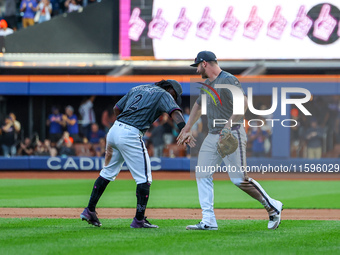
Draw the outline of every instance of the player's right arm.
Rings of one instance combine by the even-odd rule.
[[[172,112],[170,116],[181,130],[180,129],[180,134],[184,134],[181,136],[185,137],[185,138],[182,143],[183,144],[184,142],[188,144],[190,147],[194,147],[196,139],[192,136],[192,131],[191,133],[190,129],[187,131],[183,131],[183,130],[185,126],[185,121],[181,111],[177,110],[176,110]]]
[[[200,91],[200,95],[197,99],[194,105],[191,110],[188,121],[186,124],[185,129],[186,132],[188,132],[201,116],[201,96],[204,92],[202,90]]]
[[[113,112],[116,118],[121,112],[123,111],[121,110],[117,107],[117,106],[116,104],[113,109]]]
[[[180,145],[184,143],[187,139],[191,133],[191,129],[192,127],[200,117],[201,115],[201,107],[196,101],[190,113],[188,121],[184,127],[181,131],[179,135],[176,140],[177,140],[177,144]]]
[[[201,107],[196,101],[193,107],[189,116],[188,122],[186,124],[187,128],[191,129],[192,127],[197,121],[201,116]]]
[[[177,125],[180,130],[180,134],[182,131],[185,126],[185,121],[180,108],[177,104],[174,99],[170,94],[171,93],[163,93],[162,96],[159,101],[159,110],[163,112],[167,112]],[[196,141],[192,135],[191,131],[189,129],[189,131],[185,133],[186,138],[184,139],[182,144],[185,143],[189,145],[190,147],[194,147],[195,145],[195,141]]]
[[[122,113],[128,98],[128,94],[127,94],[121,98],[116,104],[113,109],[114,114],[117,118],[121,111]]]

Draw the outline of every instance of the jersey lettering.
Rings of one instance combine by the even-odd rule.
[[[142,94],[139,94],[134,97],[135,99],[132,103],[128,108],[129,109],[134,111],[138,110],[138,104],[141,100],[143,98]]]

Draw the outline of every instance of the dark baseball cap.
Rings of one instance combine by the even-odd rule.
[[[204,61],[208,62],[209,61],[217,61],[216,55],[213,52],[209,51],[202,51],[200,52],[199,52],[197,56],[194,61],[195,61],[195,63],[190,65],[190,66],[195,67],[197,67],[199,64],[200,63]]]
[[[175,80],[174,80],[168,79],[170,80],[167,80],[172,86],[174,90],[175,91],[177,96],[177,100],[176,101],[178,105],[180,105],[182,101],[181,97],[183,90],[182,92],[182,87],[180,83]]]

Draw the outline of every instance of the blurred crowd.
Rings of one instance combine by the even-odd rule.
[[[308,116],[304,115],[299,109],[294,106],[290,112],[290,118],[296,121],[297,126],[290,128],[290,133],[291,157],[307,158],[312,159],[318,159],[322,157],[340,157],[340,95],[333,95],[331,96],[314,96],[310,102],[303,104],[312,115]],[[255,157],[271,157],[272,126],[270,121],[266,121],[266,119],[273,119],[271,114],[266,116],[251,116],[251,119],[258,119],[258,123],[251,122],[252,126],[260,126],[258,127],[245,127],[248,136],[247,151],[247,155]],[[268,105],[263,104],[258,108],[261,110],[269,109]],[[247,124],[247,119],[245,123]]]
[[[91,96],[83,99],[76,110],[72,105],[68,105],[62,109],[54,105],[46,118],[47,138],[42,140],[37,132],[30,137],[25,137],[21,128],[20,122],[16,118],[15,114],[11,113],[5,117],[5,120],[1,127],[0,132],[1,155],[8,157],[17,156],[60,156],[64,157],[69,156],[96,156],[101,157],[105,156],[106,138],[106,134],[116,119],[111,105],[101,113],[101,119],[97,121],[94,107],[96,96]],[[167,114],[163,114],[152,126],[145,134],[143,138],[151,156],[162,157],[162,156],[171,157],[186,156],[190,157],[190,150],[184,146],[178,147],[175,140],[179,132],[177,126]],[[205,137],[202,133],[202,123],[200,121],[193,127],[195,137]],[[185,118],[189,117],[189,108],[186,108]],[[198,150],[192,152],[197,156]]]
[[[38,133],[34,133],[31,137],[24,137],[21,129],[21,125],[14,113],[10,113],[5,119],[0,130],[0,140],[2,155],[7,157],[16,156],[83,156],[96,156],[101,157],[105,155],[105,139],[106,133],[115,120],[115,116],[113,115],[113,111],[105,110],[102,114],[102,119],[101,126],[96,122],[95,115],[93,108],[93,103],[96,97],[92,96],[86,99],[80,104],[77,115],[72,105],[67,105],[63,110],[63,114],[57,106],[52,106],[51,113],[47,116],[46,125],[48,129],[48,135],[47,139],[41,140]]]
[[[176,138],[179,134],[179,130],[177,126],[173,121],[166,113],[165,113],[160,116],[158,120],[154,122],[150,129],[146,132],[144,136],[144,140],[148,149],[149,153],[155,157],[172,157],[170,158],[179,157],[197,157],[198,155],[199,148],[203,140],[206,135],[203,131],[203,125],[200,117],[192,128],[193,134],[197,141],[197,146],[193,148],[189,148],[189,146],[177,146],[176,142]],[[190,112],[190,108],[185,106],[183,113],[184,120],[187,122],[189,118]]]
[[[83,7],[93,3],[100,2],[100,0],[0,0],[0,18],[1,16],[0,25],[0,35],[5,36],[10,34],[20,29],[35,25],[37,23],[41,23],[47,21],[56,16],[66,12],[81,11]]]
[[[106,134],[115,121],[116,117],[110,104],[105,110],[99,113],[95,111],[96,96],[85,97],[77,106],[68,105],[64,107],[53,106],[46,119],[47,139],[40,139],[39,133],[35,133],[30,137],[25,137],[20,122],[13,112],[8,114],[1,125],[0,132],[1,155],[8,157],[19,155],[26,156],[94,156],[103,157],[105,153]],[[306,108],[311,112],[313,116],[305,116],[296,108],[291,109],[290,118],[295,119],[298,125],[290,129],[291,139],[291,157],[311,158],[330,157],[340,157],[340,96],[319,96],[306,104]],[[201,145],[207,133],[205,119],[201,117],[192,128],[193,134],[197,141],[197,146],[193,148],[182,146],[177,146],[176,139],[179,131],[177,126],[167,114],[162,114],[144,135],[143,139],[151,157],[197,157]],[[265,119],[273,119],[272,115],[265,116],[251,116],[251,126],[245,126],[248,137],[247,150],[247,157],[271,157],[272,129],[271,122]],[[184,106],[183,115],[186,123],[189,117],[190,108]],[[262,104],[259,109],[268,109],[269,106]],[[245,120],[246,125],[249,120]],[[96,116],[101,118],[97,120]]]
[[[309,102],[306,108],[311,112],[312,116],[306,116],[300,112],[296,107],[291,110],[291,117],[297,121],[298,125],[291,130],[291,156],[294,157],[312,158],[331,157],[340,157],[340,95],[333,95],[331,96],[322,96],[314,97],[312,101]]]

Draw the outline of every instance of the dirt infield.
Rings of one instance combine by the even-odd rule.
[[[35,217],[40,218],[79,218],[82,208],[0,208],[0,217],[5,218]],[[93,171],[85,172],[87,171],[0,171],[0,179],[94,179],[98,177],[99,172]],[[340,220],[340,209],[284,209],[282,216],[282,220]],[[264,174],[258,173],[251,173],[251,177],[258,180],[340,180],[340,174],[318,173],[309,174],[303,173],[268,173]],[[155,209],[149,208],[147,211],[147,217],[157,219],[193,219],[197,220],[201,219],[201,209]],[[216,219],[269,219],[266,211],[262,209],[215,209]],[[122,218],[133,218],[136,210],[132,208],[98,208],[97,212],[102,219]],[[194,177],[190,172],[178,171],[174,172],[162,171],[153,171],[153,180],[185,180],[194,179]],[[129,171],[123,171],[119,174],[117,179],[133,179]],[[214,175],[215,179],[228,179],[227,175],[219,176]]]
[[[0,217],[5,218],[19,218],[23,217],[46,218],[78,218],[83,209],[81,208],[0,208]],[[285,209],[282,213],[282,220],[340,220],[340,209]],[[201,209],[154,209],[150,208],[146,210],[148,218],[159,219],[193,219],[197,220],[201,219]],[[241,219],[268,220],[268,215],[264,209],[215,209],[216,219]],[[136,210],[132,208],[98,208],[97,210],[99,218],[103,219],[126,218],[133,218]]]

